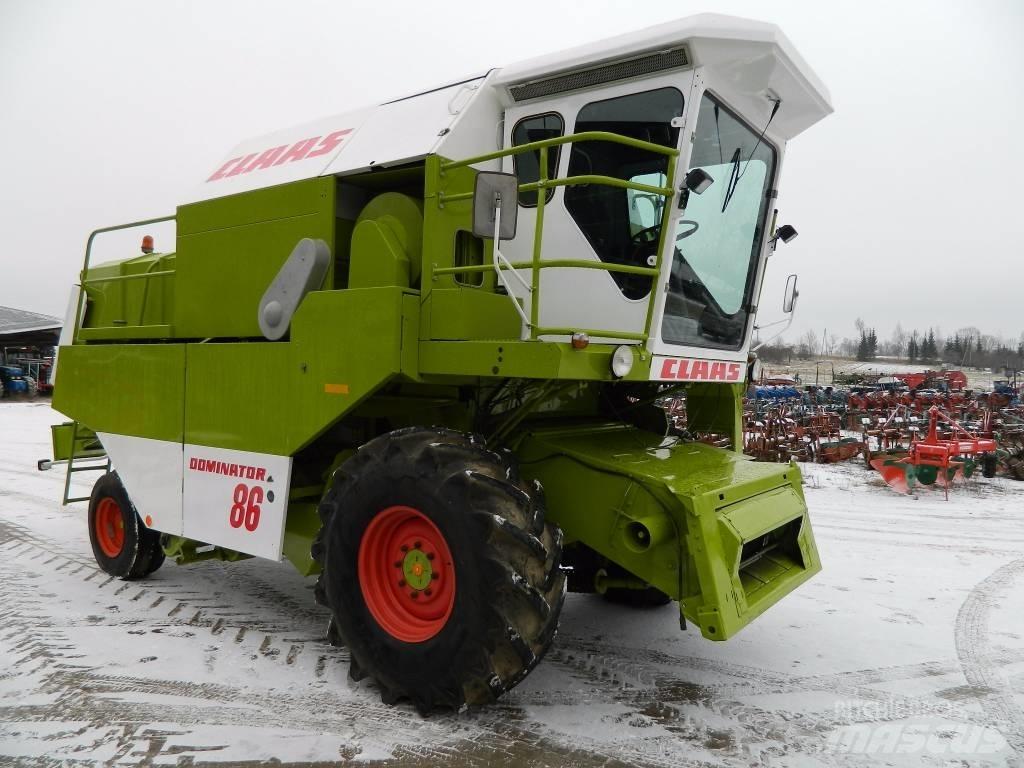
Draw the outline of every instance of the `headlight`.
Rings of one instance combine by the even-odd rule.
[[[634,359],[633,350],[631,346],[625,345],[619,345],[614,352],[611,361],[611,368],[613,375],[618,378],[622,378],[629,374],[632,368]]]

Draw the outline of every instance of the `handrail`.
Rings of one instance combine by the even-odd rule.
[[[657,279],[660,275],[671,210],[669,202],[675,193],[674,184],[675,163],[671,160],[679,155],[678,149],[603,131],[588,131],[524,144],[462,160],[440,162],[439,175],[443,177],[446,170],[468,167],[474,164],[530,152],[538,152],[539,181],[518,185],[519,192],[539,191],[557,187],[593,184],[631,190],[664,197],[655,264],[649,267],[570,259],[541,260],[541,250],[546,194],[537,194],[536,215],[532,260],[528,262],[432,268],[431,277],[485,272],[493,269],[504,270],[532,269],[530,289],[531,297],[530,318],[527,323],[532,341],[543,335],[569,335],[580,332],[599,337],[618,338],[646,342],[649,338],[656,295]],[[541,327],[539,323],[540,271],[546,268],[574,268],[597,269],[612,273],[633,274],[651,277],[651,284],[643,333],[581,329]],[[662,187],[636,183],[614,177],[591,174],[548,179],[548,148],[584,141],[607,141],[667,156],[666,185]],[[441,208],[447,203],[471,200],[474,192],[447,195],[439,191],[436,200]]]
[[[568,259],[548,260],[543,263],[544,268],[576,268],[593,269],[617,273],[643,275],[655,277],[659,274],[655,268],[580,260]],[[487,264],[485,265],[473,265],[458,267],[435,268],[432,272],[434,276],[487,272],[493,269],[493,265]],[[532,262],[508,262],[507,266],[503,264],[501,268],[505,270],[514,270],[532,268]]]
[[[177,273],[173,270],[164,270],[162,271],[137,273],[124,275],[115,275],[107,277],[92,278],[81,281],[83,285],[91,285],[112,282],[170,276]]]
[[[79,292],[78,300],[73,325],[72,344],[77,341],[83,312],[83,305],[86,299],[85,286],[101,282],[107,282],[119,279],[127,279],[141,277],[164,277],[167,272],[149,273],[142,273],[138,275],[120,276],[105,278],[86,279],[91,259],[91,252],[94,240],[98,235],[136,227],[176,220],[176,214],[100,228],[91,232],[87,240],[83,265],[80,277],[80,284],[82,288]]]
[[[572,134],[519,145],[467,159],[456,161],[445,161],[441,163],[441,170],[468,166],[477,163],[560,145],[585,141],[607,141],[650,151],[668,156],[676,156],[680,153],[674,148],[624,136],[616,133],[601,131],[586,131],[580,133]]]
[[[570,186],[592,184],[633,190],[659,196],[670,196],[673,192],[672,188],[640,184],[613,177],[598,175],[581,175],[523,184],[518,186],[519,192],[526,192],[563,186]],[[471,199],[474,196],[472,192],[449,195],[439,194],[439,201],[445,203]]]

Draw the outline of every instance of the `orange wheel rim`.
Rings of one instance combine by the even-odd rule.
[[[446,624],[453,610],[455,594],[455,572],[452,556],[444,536],[433,522],[421,512],[409,506],[393,506],[380,511],[370,523],[363,535],[358,552],[358,575],[362,594],[368,609],[381,628],[398,640],[411,643],[423,642],[437,635]]]
[[[96,537],[102,551],[108,557],[115,558],[120,554],[124,546],[125,537],[123,516],[119,504],[113,499],[105,496],[100,502],[95,516],[94,525]]]

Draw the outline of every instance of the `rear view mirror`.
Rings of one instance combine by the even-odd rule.
[[[796,229],[791,225],[786,224],[781,226],[777,229],[773,240],[782,240],[783,243],[788,243],[794,239],[798,234]]]
[[[473,234],[478,237],[492,239],[509,240],[515,238],[518,212],[518,179],[515,174],[492,172],[480,172],[476,175],[473,200]]]
[[[788,314],[794,311],[796,302],[799,295],[797,288],[797,274],[792,274],[788,276],[786,286],[783,303],[783,312]]]
[[[691,191],[699,195],[714,183],[714,179],[707,172],[700,168],[693,168],[685,176],[683,185],[680,188],[680,192],[678,208],[685,211]]]
[[[684,180],[685,188],[699,195],[703,193],[714,181],[713,177],[701,168],[694,168],[687,173]]]

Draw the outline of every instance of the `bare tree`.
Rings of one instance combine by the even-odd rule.
[[[814,356],[818,340],[818,336],[815,331],[808,329],[800,338],[798,344],[798,355],[803,358],[809,358]]]
[[[891,338],[890,346],[888,352],[890,354],[901,358],[905,355],[907,346],[908,336],[904,330],[900,322],[897,322]]]
[[[823,356],[832,357],[837,350],[840,340],[834,333],[828,332],[826,336],[826,348],[822,350]]]

